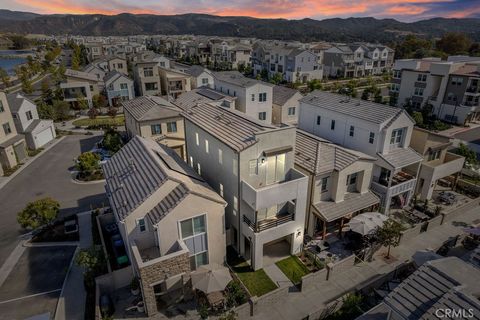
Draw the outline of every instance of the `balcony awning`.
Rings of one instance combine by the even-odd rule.
[[[410,148],[398,148],[393,150],[392,150],[387,154],[378,154],[379,158],[384,161],[391,167],[396,170],[396,169],[400,169],[413,164],[423,161],[423,157],[417,152]]]
[[[313,205],[317,212],[321,219],[328,222],[334,221],[341,218],[358,211],[380,203],[380,199],[373,192],[369,191],[363,194],[357,193],[347,193],[345,196],[344,201],[337,203],[333,201],[321,201]]]
[[[284,147],[280,147],[267,150],[264,151],[264,155],[267,157],[285,153],[289,152],[293,150],[293,147],[291,146],[286,146]]]

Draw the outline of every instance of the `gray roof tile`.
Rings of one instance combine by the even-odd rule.
[[[299,91],[294,89],[283,86],[279,86],[277,85],[273,87],[273,103],[277,105],[282,106],[291,98],[297,93],[299,93]]]
[[[319,212],[321,216],[325,221],[330,222],[338,219],[347,215],[366,208],[379,203],[380,199],[373,192],[369,191],[363,194],[357,193],[349,193],[345,194],[344,200],[337,203],[333,201],[321,201],[314,204],[315,209]]]
[[[142,96],[131,100],[122,102],[122,104],[126,111],[130,113],[137,121],[154,120],[174,117],[179,116],[181,109],[164,99],[160,97],[154,96]]]

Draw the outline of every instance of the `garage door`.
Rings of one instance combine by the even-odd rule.
[[[41,147],[53,139],[53,135],[52,132],[51,127],[48,128],[42,131],[38,134],[36,136],[36,144],[37,148]]]

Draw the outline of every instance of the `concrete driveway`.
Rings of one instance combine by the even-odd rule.
[[[52,316],[55,312],[58,298],[60,294],[64,279],[75,250],[76,246],[56,246],[54,247],[35,247],[27,248],[16,265],[15,269],[11,272],[0,290],[0,319],[22,319],[49,312]]]
[[[100,140],[101,136],[74,135],[66,137],[52,148],[44,153],[9,182],[0,190],[0,234],[0,267],[4,263],[11,252],[20,241],[19,237],[24,231],[19,226],[16,220],[17,213],[23,209],[28,202],[44,197],[52,197],[61,203],[61,215],[68,215],[88,210],[92,204],[97,205],[107,202],[103,183],[91,184],[77,184],[72,181],[69,170],[73,165],[73,159],[81,153],[90,150]]]

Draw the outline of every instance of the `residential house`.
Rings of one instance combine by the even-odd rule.
[[[272,105],[273,89],[274,85],[264,82],[246,77],[237,71],[225,71],[221,72],[213,72],[215,90],[231,96],[237,97],[235,105],[236,110],[240,111],[255,119],[257,119],[266,123],[271,123],[272,119]]]
[[[295,149],[295,167],[309,177],[306,223],[306,231],[311,237],[321,233],[323,240],[328,233],[341,231],[346,223],[353,217],[365,211],[376,211],[380,202],[379,198],[370,189],[375,158],[358,151],[347,149],[311,134],[297,129]]]
[[[300,100],[300,108],[298,124],[298,128],[350,149],[360,151],[377,159],[373,169],[373,180],[371,186],[372,190],[381,197],[381,210],[387,213],[390,208],[401,208],[407,205],[414,193],[419,168],[423,157],[410,147],[410,143],[414,125],[414,121],[405,110],[359,99],[354,99],[337,94],[316,90]]]
[[[224,218],[225,201],[217,194],[190,168],[174,152],[152,140],[135,136],[103,166],[106,182],[106,192],[135,275],[139,278],[141,291],[147,314],[150,317],[158,313],[160,307],[169,307],[175,302],[170,297],[183,295],[185,284],[189,281],[190,272],[203,265],[212,263],[223,264],[226,256]]]
[[[198,104],[203,103],[208,103],[216,105],[225,108],[229,108],[235,110],[236,97],[229,96],[223,93],[214,90],[207,87],[202,87],[186,92],[182,93],[173,103],[177,106],[181,108],[182,110],[187,111]]]
[[[115,70],[108,73],[104,78],[106,95],[110,106],[119,106],[121,101],[127,101],[132,99],[135,97],[133,80],[132,80],[124,74],[120,73],[121,72]]]
[[[30,100],[18,93],[16,93],[7,95],[7,99],[15,126],[16,131],[24,135],[28,148],[35,151],[54,139],[56,136],[55,126],[52,120],[46,120],[40,119],[37,110],[37,106]]]
[[[480,269],[456,257],[448,257],[426,262],[405,280],[397,286],[384,298],[382,302],[360,316],[356,320],[373,320],[382,319],[386,320],[409,319],[476,319],[480,313],[480,291],[477,285],[480,281]]]
[[[288,255],[300,253],[302,249],[307,193],[307,177],[294,168],[295,128],[289,126],[275,127],[249,117],[238,111],[207,103],[200,103],[182,113],[185,118],[185,127],[188,162],[227,202],[226,215],[227,242],[257,270],[264,266],[263,257],[273,250],[281,250],[280,254]]]
[[[64,82],[60,83],[60,87],[63,91],[64,96],[64,100],[72,104],[77,104],[81,99],[85,99],[89,107],[93,106],[92,97],[99,94],[103,89],[103,81],[98,79],[96,75],[88,73],[82,71],[78,71],[70,69],[67,69],[65,73],[66,80]]]
[[[156,61],[137,61],[134,67],[134,74],[135,90],[136,94],[140,96],[149,95],[161,95],[162,91],[158,65]]]
[[[421,200],[431,199],[438,182],[447,177],[454,175],[458,176],[463,167],[465,161],[464,157],[448,152],[449,147],[451,147],[453,139],[449,137],[423,129],[415,127],[413,131],[410,146],[416,151],[423,156],[423,159],[418,176],[418,181],[415,193],[419,195]],[[451,183],[444,180],[446,184]]]
[[[285,123],[286,124],[296,125],[298,121],[299,101],[303,96],[298,90],[282,86],[277,85],[273,87],[272,116],[272,123],[275,124]]]
[[[129,101],[123,101],[122,105],[124,109],[125,121],[126,130],[129,137],[133,137],[137,135],[146,138],[151,138],[156,141],[171,148],[178,153],[181,158],[185,160],[185,143],[184,122],[180,112],[183,110],[162,98],[157,96],[142,96]]]
[[[433,109],[432,113],[439,119],[452,123],[463,125],[480,119],[480,73],[479,69],[480,59],[475,60],[469,57],[453,57],[447,61],[443,61],[439,58],[428,58],[419,60],[411,59],[398,60],[395,62],[391,88],[392,101],[398,106],[403,107],[409,105],[418,110],[429,104]]]
[[[125,75],[128,75],[127,63],[126,59],[118,56],[108,56],[97,59],[88,65],[84,70],[86,72],[90,72],[86,70],[91,70],[96,73],[97,72],[96,68],[101,69],[105,74],[109,72],[117,71]]]
[[[12,169],[27,158],[27,154],[25,137],[22,135],[17,133],[7,99],[5,93],[0,91],[0,125],[2,126],[0,129],[0,176],[3,176],[6,169]]]
[[[241,65],[246,66],[250,65],[252,47],[249,44],[236,42],[230,42],[223,40],[219,41],[210,41],[212,60],[213,64],[221,65],[222,63],[228,65],[228,69],[237,69]]]
[[[181,93],[191,90],[191,76],[183,72],[165,68],[159,67],[158,69],[161,82],[162,94],[172,99],[176,99]]]
[[[214,79],[213,75],[211,71],[201,66],[197,65],[192,65],[187,68],[184,72],[188,74],[192,77],[191,82],[192,89],[196,88],[205,87],[214,88]]]

